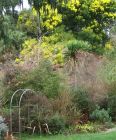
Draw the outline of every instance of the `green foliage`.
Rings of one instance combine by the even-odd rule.
[[[48,61],[44,61],[40,62],[39,66],[32,70],[32,71],[25,73],[25,74],[18,77],[18,84],[19,84],[17,88],[21,88],[21,87],[25,88],[29,88],[34,90],[36,91],[40,91],[45,95],[48,97],[54,97],[58,95],[61,89],[61,81],[60,81],[61,79],[58,74],[57,72],[53,71],[52,67],[51,66]]]
[[[103,54],[104,53],[104,49],[103,44],[104,46],[102,38],[104,35],[105,34],[99,34],[93,33],[95,32],[91,29],[84,29],[78,33],[78,38],[82,40],[87,41],[92,45],[91,52],[94,52],[98,54]]]
[[[65,57],[69,59],[73,59],[75,62],[77,53],[80,49],[80,51],[88,51],[88,52],[92,50],[91,45],[87,42],[79,40],[71,40],[71,42],[70,40],[66,46],[67,50],[65,54]]]
[[[28,1],[31,5],[32,3],[34,7],[38,12],[42,9],[40,8],[44,8],[44,10],[46,10],[45,7],[48,3],[52,8],[55,8],[56,4],[57,1],[55,0],[49,0],[51,1],[47,0],[38,0],[40,1],[32,0],[28,0]]]
[[[78,11],[77,8],[80,4],[80,1],[78,0],[73,0],[69,1],[66,1],[66,3],[63,1],[60,3],[63,8],[67,8],[67,10],[72,10],[70,11],[77,12]]]
[[[86,29],[78,33],[79,38],[89,42],[93,45],[95,45],[100,44],[102,40],[101,40],[100,36],[95,34],[92,30],[88,30]],[[99,42],[96,44],[94,43]]]
[[[62,22],[62,15],[58,13],[58,10],[56,9],[51,9],[53,8],[49,5],[46,5],[45,8],[47,10],[46,14],[43,7],[42,11],[41,9],[40,12],[42,20],[41,26],[44,30],[45,31],[51,31],[52,30]]]
[[[62,26],[55,28],[54,34],[52,34],[48,36],[43,36],[41,45],[39,44],[37,40],[33,38],[34,39],[30,39],[26,40],[25,41],[22,45],[22,49],[23,48],[20,52],[19,58],[16,59],[16,62],[20,62],[29,61],[31,58],[32,62],[33,60],[34,62],[33,57],[40,54],[36,54],[41,51],[43,55],[44,58],[47,59],[54,65],[60,64],[62,66],[64,63],[64,55],[63,53],[65,46],[70,39],[74,39],[74,37],[72,33],[71,32],[67,32],[65,31],[63,26]]]
[[[43,39],[42,47],[43,49],[44,57],[50,60],[52,64],[56,64],[54,65],[58,64],[63,65],[64,61],[64,54],[63,54],[65,46],[70,39],[74,39],[74,37],[72,33],[71,32],[67,32],[65,31],[63,26],[56,28],[53,35],[48,36],[44,36]]]
[[[116,23],[111,29],[111,40],[112,44],[115,48],[116,50]]]
[[[107,130],[108,129],[114,128],[115,126],[115,124],[109,121],[110,122],[104,122],[106,123],[102,124],[98,122],[93,122],[95,123],[89,122],[86,124],[80,124],[75,127],[76,132],[85,133],[97,133],[102,131],[102,132]]]
[[[116,120],[116,95],[115,91],[116,89],[114,84],[114,88],[113,86],[111,90],[110,88],[110,93],[108,93],[108,104],[109,112],[111,116],[114,121]]]
[[[22,64],[24,64],[24,63],[29,61],[29,60],[33,61],[34,64],[34,59],[37,55],[39,57],[38,51],[40,48],[40,46],[37,40],[37,39],[32,38],[34,39],[29,39],[25,40],[23,44],[22,45],[22,51],[21,49],[19,57],[16,58],[15,62]],[[36,59],[35,61],[37,61]]]
[[[79,108],[82,112],[86,112],[89,113],[87,112],[93,110],[94,106],[90,97],[89,98],[89,93],[86,91],[82,89],[74,89],[73,93],[74,92],[73,104],[74,103],[77,108]]]
[[[104,30],[110,27],[115,20],[116,16],[115,12],[115,8],[116,2],[113,0],[92,0],[76,0],[75,2],[73,1],[68,1],[66,5],[64,4],[65,5],[60,4],[60,10],[63,15],[63,22],[69,30],[70,29],[74,31],[72,32],[78,35],[78,32],[81,32],[86,29],[91,32],[91,29],[94,35],[89,38],[90,43],[91,43],[93,39],[97,37],[97,38],[99,39],[95,40],[94,44],[97,43],[100,45],[105,44],[107,41],[108,40],[106,32]],[[71,18],[71,22],[69,22],[70,20]],[[95,35],[96,37],[94,37]]]
[[[105,81],[109,84],[116,83],[116,60],[115,59],[113,60],[113,59],[108,62],[106,64],[103,68],[102,71],[102,75]]]
[[[12,50],[19,50],[21,48],[21,44],[22,44],[26,36],[24,35],[26,34],[18,30],[17,29],[14,22],[13,18],[10,16],[4,16],[0,21],[0,29],[1,27],[0,34],[0,48],[1,52],[10,50],[10,48],[12,53]]]
[[[105,56],[107,59],[105,62],[105,63],[102,68],[101,73],[101,75],[105,82],[109,84],[110,85],[115,84],[116,82],[116,50],[115,43],[109,42],[106,47]]]
[[[9,39],[10,39],[13,46],[18,50],[20,50],[22,44],[26,38],[26,37],[25,33],[22,32],[18,30],[13,30],[15,31],[10,30],[9,33],[10,35]]]
[[[62,22],[62,18],[61,14],[58,13],[57,9],[53,10],[49,5],[46,5],[45,9],[47,10],[47,14],[44,10],[44,8],[41,8],[40,11],[41,18],[40,16],[40,21],[39,21],[38,20],[38,15],[35,9],[33,8],[29,10],[25,10],[21,12],[19,16],[17,25],[19,29],[20,29],[25,32],[32,37],[36,37],[38,33],[38,25],[40,23],[37,23],[40,22],[41,26],[41,29],[43,34],[47,32],[48,31],[50,32],[51,31],[59,24]]]
[[[0,3],[0,13],[1,15],[8,14],[13,15],[14,17],[15,11],[16,13],[15,8],[16,6],[21,4],[20,1],[21,0],[13,0],[12,2],[8,0],[3,1],[5,0],[1,0]]]
[[[77,125],[75,129],[76,129],[77,132],[84,133],[93,133],[97,131],[96,129],[92,123],[88,123],[88,124],[81,125]]]
[[[5,77],[3,82],[0,82],[1,94],[5,94],[6,98],[10,99],[12,92],[20,88],[29,88],[35,91],[39,91],[43,94],[39,96],[39,103],[38,101],[39,110],[38,115],[32,114],[34,117],[34,121],[38,121],[39,124],[45,122],[49,125],[51,133],[56,134],[60,133],[65,130],[66,125],[76,125],[81,115],[89,119],[90,112],[92,119],[103,123],[107,122],[110,123],[112,117],[115,121],[116,107],[115,103],[116,101],[115,91],[110,90],[111,94],[108,94],[108,107],[105,106],[110,112],[104,109],[96,108],[91,98],[90,93],[83,89],[74,89],[74,91],[69,87],[70,82],[79,82],[77,75],[81,70],[81,68],[85,68],[83,71],[86,80],[86,76],[91,78],[91,74],[88,72],[89,62],[93,64],[95,60],[100,60],[97,64],[101,66],[101,62],[103,59],[94,55],[89,56],[90,54],[95,52],[101,55],[106,52],[105,59],[107,55],[105,66],[103,68],[102,75],[105,80],[109,85],[109,86],[116,85],[116,67],[115,28],[112,28],[112,36],[108,36],[108,32],[106,30],[113,26],[116,18],[116,8],[115,10],[116,2],[113,0],[41,0],[28,0],[31,6],[30,10],[24,10],[17,14],[15,8],[17,4],[22,4],[22,1],[16,0],[10,2],[7,0],[0,0],[0,51],[4,58],[8,60],[8,64],[10,65],[9,60],[10,58],[4,53],[13,53],[17,51],[18,55],[15,62],[16,68],[3,65],[5,72]],[[74,64],[78,59],[78,54],[83,57],[80,61],[79,65],[74,65],[75,69],[71,68],[72,72],[67,78],[67,87],[70,88],[72,94],[64,94],[64,84],[66,82],[63,76],[64,75],[63,68],[65,60],[63,59],[73,60]],[[95,130],[92,124],[86,124],[84,125],[78,125],[76,129],[82,132],[94,132]],[[10,113],[6,110],[1,110],[7,115]],[[89,52],[85,58],[83,51]],[[25,106],[22,107],[22,113],[25,113]],[[85,64],[85,59],[87,58],[88,64]],[[33,98],[34,103],[38,100]],[[70,66],[71,67],[73,63],[70,61]],[[95,70],[90,68],[90,72]],[[17,116],[17,112],[14,111],[16,116]],[[81,73],[79,77],[81,80]],[[7,108],[9,100],[6,105]],[[80,54],[81,50],[83,55]],[[97,94],[96,90],[94,94]],[[57,69],[62,67],[62,69]],[[12,61],[13,65],[14,61]]]
[[[37,15],[32,11],[34,10],[24,10],[22,11],[21,11],[18,18],[17,27],[24,32],[28,33],[26,34],[31,36],[32,36],[32,37],[37,35],[37,25],[38,27],[37,19]]]
[[[111,122],[111,118],[108,111],[104,109],[100,109],[100,107],[97,107],[92,113],[90,116],[90,117],[92,120],[100,122],[100,123]]]
[[[111,63],[111,66],[109,63],[107,71],[108,69],[109,72],[108,77],[107,75],[108,80],[110,80],[112,82],[116,82],[116,78],[115,80],[116,74],[116,64],[115,66],[116,62],[116,61],[115,61]]]
[[[64,129],[65,131],[66,124],[65,119],[61,116],[58,114],[54,114],[56,115],[52,116],[52,119],[51,117],[49,121],[48,122],[48,126],[49,124],[50,131],[52,134],[56,134],[63,133]]]

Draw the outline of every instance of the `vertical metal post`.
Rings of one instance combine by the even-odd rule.
[[[17,90],[13,93],[13,94],[11,98],[10,105],[10,130],[13,134],[13,118],[12,109],[13,107],[17,107],[18,109],[18,123],[19,127],[18,129],[19,133],[18,131],[20,139],[21,137],[21,130],[22,132],[21,127],[21,102],[24,95],[25,94],[29,91],[33,91],[30,89],[19,89]],[[13,102],[14,96],[19,92],[21,94],[19,99],[18,106],[13,106]],[[30,116],[29,111],[29,101],[28,103],[28,117],[27,115],[28,119],[28,124],[29,122],[29,114]],[[38,104],[37,106],[37,113],[38,111]],[[35,94],[34,90],[33,93]]]
[[[27,91],[32,91],[29,89],[25,89],[21,95],[20,97],[19,104],[19,136],[21,139],[21,130],[22,132],[21,127],[21,102],[24,95],[25,93],[26,95]]]
[[[15,91],[12,96],[10,102],[10,131],[12,132],[13,131],[12,128],[13,127],[12,124],[13,126],[12,121],[13,121],[12,116],[13,118],[12,113],[12,109],[13,105],[12,105],[14,97],[16,94],[17,93],[20,91],[23,91],[23,89],[19,89]]]

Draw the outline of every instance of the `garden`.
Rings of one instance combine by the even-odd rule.
[[[69,1],[63,0],[13,0],[12,2],[8,0],[1,0],[0,5],[0,140],[60,140],[68,139],[67,140],[116,140],[116,0],[73,0]]]

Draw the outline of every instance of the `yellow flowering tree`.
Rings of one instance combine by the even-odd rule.
[[[80,1],[78,0],[71,0],[66,2],[64,1],[61,2],[62,7],[66,8],[74,12],[77,12],[78,11],[77,7],[80,5]]]
[[[76,0],[75,2],[72,0],[70,1],[68,1],[67,4],[60,4],[60,11],[62,11],[63,18],[63,22],[66,26],[69,29],[73,30],[73,31],[76,35],[80,32],[84,32],[85,29],[90,30],[91,33],[92,31],[95,37],[96,34],[96,39],[98,35],[100,37],[99,44],[101,43],[102,46],[105,46],[105,43],[109,40],[108,35],[107,28],[108,30],[112,26],[116,19],[116,1],[114,0]],[[87,39],[89,37],[88,35]],[[93,43],[95,42],[93,41],[92,41]]]
[[[18,58],[15,59],[16,63],[25,64],[31,63],[35,63],[39,60],[37,59],[41,56],[39,56],[41,51],[38,43],[37,39],[29,39],[25,40],[25,41],[22,45],[23,49],[21,50]]]
[[[33,8],[30,10],[25,10],[21,12],[19,16],[17,25],[18,27],[19,28],[26,32],[27,32],[27,34],[31,36],[36,37],[38,36],[38,20],[37,22],[38,16],[37,11]],[[62,22],[62,15],[58,13],[58,10],[56,9],[52,9],[50,5],[46,5],[43,9],[43,7],[40,9],[41,17],[40,21],[41,25],[41,31],[44,33],[48,31],[49,31],[53,30],[56,26]],[[45,13],[44,9],[45,7],[46,11]]]
[[[54,28],[55,27],[60,23],[62,22],[62,15],[58,13],[58,12],[57,8],[53,9],[52,9],[50,5],[46,5],[45,7],[47,11],[46,12],[45,14],[44,12],[44,10],[43,7],[40,11],[42,19],[41,23],[42,21],[41,25],[44,30],[48,31],[49,30],[53,30]]]
[[[39,44],[37,39],[31,39],[25,40],[25,41],[22,46],[23,46],[23,48],[20,52],[19,58],[16,59],[17,64],[18,63],[23,63],[21,64],[28,63],[36,63],[40,61],[38,60],[42,58],[41,57],[50,61],[51,63],[51,64],[55,65],[60,64],[58,65],[62,66],[64,62],[64,55],[63,51],[65,46],[70,39],[74,39],[74,37],[72,33],[70,32],[66,32],[64,31],[64,27],[58,27],[60,28],[56,28],[55,33],[49,36],[43,36],[41,45]]]
[[[48,41],[49,37],[43,37],[44,42],[42,42],[41,46],[39,45],[37,40],[35,39],[29,39],[25,41],[23,45],[23,49],[21,50],[19,58],[16,58],[15,62],[16,61],[18,63],[27,65],[26,64],[34,63],[32,64],[39,62],[38,58],[44,57],[43,58],[48,60],[54,65],[58,64],[63,65],[63,57],[64,59],[63,54],[64,45],[60,44],[62,43],[56,44],[58,43],[54,44],[50,44]]]

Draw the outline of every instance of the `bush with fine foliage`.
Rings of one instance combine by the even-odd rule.
[[[49,62],[47,61],[44,61],[40,62],[39,66],[38,66],[31,71],[29,72],[25,72],[24,76],[23,74],[18,76],[17,81],[18,79],[18,87],[16,88],[28,88],[32,89],[36,91],[40,91],[45,95],[48,97],[53,97],[57,96],[62,88],[61,81],[61,79],[59,75],[56,71],[53,71],[53,69]]]
[[[76,56],[78,51],[84,51],[91,52],[92,48],[90,47],[92,47],[87,41],[77,40],[70,40],[65,47],[66,48],[65,57],[67,59],[71,59],[76,60]]]
[[[108,111],[104,109],[100,109],[99,105],[92,113],[90,116],[90,117],[92,120],[100,122],[100,123],[111,122],[112,119],[111,118]]]
[[[88,92],[86,90],[78,88],[79,89],[74,89],[73,93],[74,92],[73,104],[74,103],[77,108],[78,108],[83,112],[87,111],[85,112],[91,112],[89,111],[93,110],[94,106],[92,101],[90,97]]]
[[[51,118],[48,122],[51,134],[52,133],[53,134],[57,134],[63,132],[66,126],[66,122],[64,118],[60,115],[58,113],[53,116]]]
[[[114,87],[113,86],[109,94],[108,95],[108,104],[109,112],[111,116],[114,121],[116,120],[116,93],[115,95],[116,88]]]

